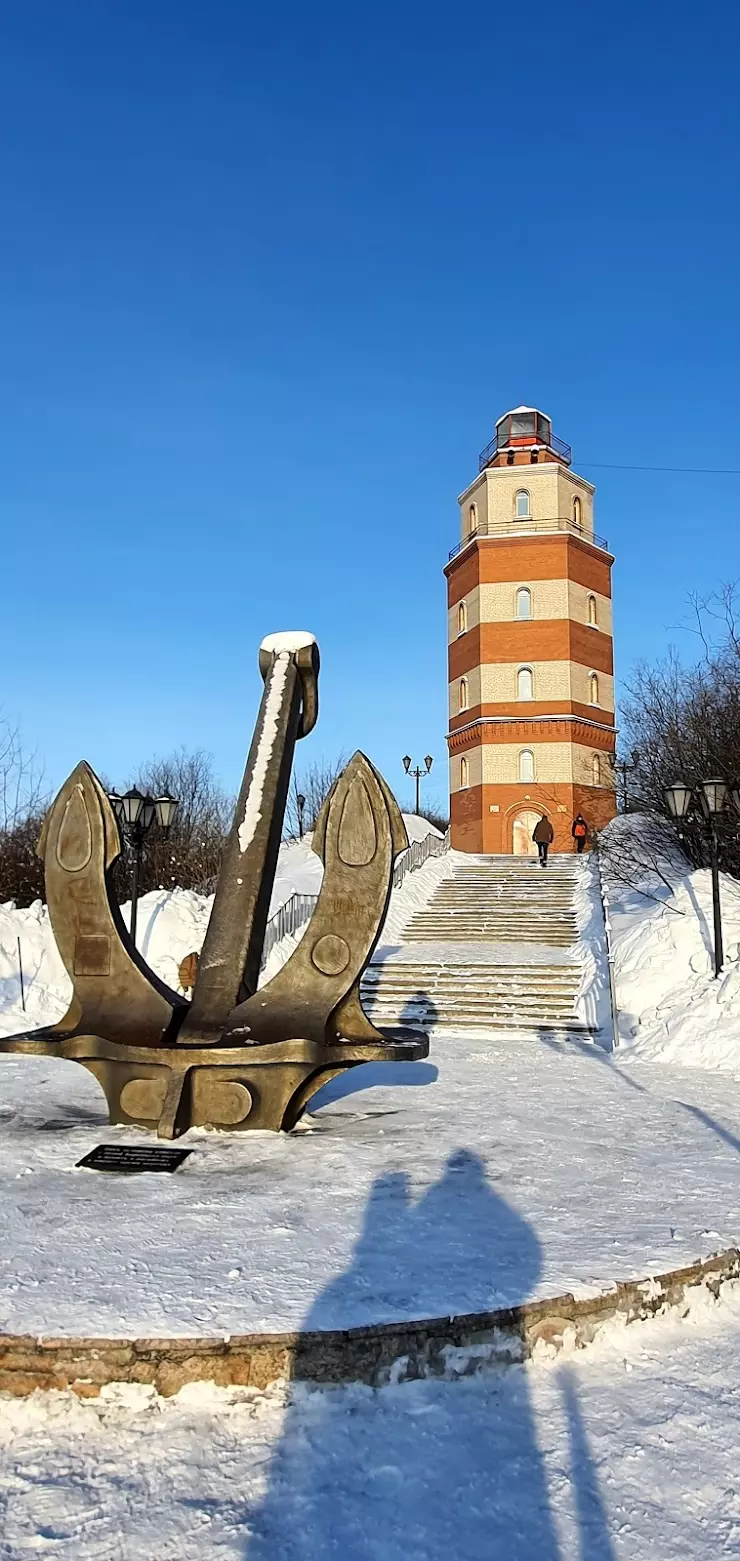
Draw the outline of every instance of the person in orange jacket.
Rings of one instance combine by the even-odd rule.
[[[582,853],[586,843],[588,832],[588,828],[585,819],[581,813],[578,813],[574,819],[571,832],[576,844],[576,849],[578,854]]]

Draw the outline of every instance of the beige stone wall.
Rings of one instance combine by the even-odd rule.
[[[477,667],[464,674],[468,685],[468,703],[467,708],[471,709],[481,703],[481,668]],[[448,688],[448,705],[450,718],[465,712],[460,709],[460,688],[461,678],[458,677],[450,682]]]
[[[557,479],[558,467],[556,463],[534,466],[489,469],[487,474],[489,490],[488,508],[489,518],[493,524],[516,524],[519,528],[527,522],[515,521],[514,509],[516,493],[522,488],[530,493],[530,507],[532,519],[548,520],[557,516],[558,490]]]
[[[467,536],[469,530],[468,515],[470,504],[476,503],[479,526],[484,529],[489,521],[493,525],[515,525],[514,500],[518,489],[526,489],[530,495],[530,511],[533,519],[543,521],[573,516],[573,499],[576,494],[581,499],[581,518],[585,531],[594,532],[593,488],[589,483],[557,462],[543,462],[536,465],[522,465],[511,467],[488,468],[459,498],[461,517],[461,537]]]
[[[567,616],[581,623],[588,623],[588,597],[593,594],[596,600],[596,627],[603,632],[611,636],[613,632],[612,604],[609,598],[595,592],[591,593],[583,586],[573,581],[567,581],[568,595],[568,607]]]
[[[475,505],[477,521],[477,527],[485,532],[488,520],[488,496],[487,475],[484,471],[459,500],[460,505],[461,539],[465,538],[471,530],[469,515],[471,505]]]
[[[467,630],[471,630],[477,627],[479,622],[479,588],[475,587],[460,601],[464,603],[466,610],[466,615]],[[457,603],[452,607],[448,609],[448,644],[461,637],[458,630],[458,608],[462,603]]]
[[[461,600],[465,603],[467,618],[467,629],[471,630],[477,627],[480,620],[479,614],[480,608],[480,588],[476,587]],[[458,629],[458,608],[461,603],[456,603],[453,607],[448,609],[448,644],[460,637]]]
[[[593,785],[593,756],[598,751],[580,743],[556,742],[490,743],[466,752],[469,768],[469,787],[482,784],[521,785],[519,773],[519,756],[525,748],[533,753],[535,770],[533,785],[578,784]],[[450,790],[460,790],[460,755],[453,755],[450,760]],[[608,784],[610,773],[604,754],[600,752],[602,785]]]
[[[571,675],[572,699],[583,704],[591,704],[591,698],[589,682],[590,668],[585,667],[578,663],[570,663]],[[609,675],[597,670],[599,699],[597,707],[613,714],[615,708],[614,697],[614,679]]]
[[[556,743],[517,742],[512,744],[496,743],[485,746],[483,750],[483,780],[485,784],[519,784],[519,757],[524,748],[533,753],[535,770],[534,783],[544,784],[562,782],[569,783],[572,779],[572,745],[566,742]]]
[[[531,661],[525,662],[486,664],[481,670],[482,703],[491,703],[516,701],[518,697],[517,674],[521,665],[529,666],[533,674],[533,701],[570,700],[570,663],[561,661]],[[528,700],[521,700],[522,712],[525,716]]]
[[[483,777],[482,755],[484,750],[479,746],[466,751],[464,756],[468,762],[468,787],[481,786]],[[461,755],[450,755],[450,792],[460,790]]]
[[[517,591],[524,586],[531,592],[532,619],[546,620],[551,619],[563,619],[568,617],[568,580],[538,580],[533,582],[523,578],[516,582],[483,583],[478,589],[480,597],[479,610],[481,622],[512,621],[516,619],[516,609]]]
[[[521,665],[530,667],[533,674],[533,700],[538,702],[559,701],[573,701],[587,705],[591,704],[589,678],[590,669],[570,661],[528,661],[507,663],[490,663],[471,669],[466,675],[468,682],[468,709],[478,704],[508,703],[516,700],[520,704],[522,716],[526,718],[527,708],[531,701],[518,699],[518,672]],[[599,703],[594,708],[594,716],[597,720],[599,708],[611,714],[614,710],[614,679],[605,673],[597,673],[599,684]],[[449,684],[449,716],[459,715],[459,677]]]
[[[593,488],[586,481],[567,469],[559,466],[558,477],[558,515],[573,517],[573,498],[577,495],[581,502],[581,517],[585,530],[594,532],[594,515]]]
[[[562,579],[529,581],[524,578],[516,582],[485,583],[472,589],[464,599],[467,615],[467,630],[474,629],[481,622],[516,621],[516,602],[518,589],[525,586],[531,592],[532,620],[560,620],[569,618],[581,623],[588,623],[588,600],[590,593],[596,597],[597,628],[610,635],[613,631],[612,610],[610,599],[598,593],[591,593],[584,587],[575,582]],[[448,611],[448,644],[458,638],[458,603]]]

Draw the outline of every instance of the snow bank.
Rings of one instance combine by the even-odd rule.
[[[71,996],[71,987],[54,942],[46,907],[39,901],[27,909],[16,909],[11,902],[0,907],[0,1035],[53,1023],[64,1015]],[[172,891],[152,891],[139,900],[137,920],[137,944],[152,969],[174,989],[178,989],[178,965],[188,953],[201,951],[213,899],[179,888]],[[318,895],[324,867],[311,848],[310,835],[300,841],[281,843],[269,914],[273,915],[294,894]],[[411,842],[439,832],[427,820],[405,813],[404,819]],[[284,939],[265,969],[268,976],[286,959],[294,942]],[[415,905],[414,892],[406,888],[424,867],[409,876],[399,893],[401,912],[408,899],[407,919]],[[22,1008],[18,945],[19,938],[27,1009]],[[129,923],[130,903],[122,905],[123,920]],[[433,880],[427,878],[427,894]]]
[[[147,1388],[105,1387],[99,1399],[81,1400],[71,1391],[4,1401],[0,1423],[4,1470],[4,1556],[46,1555],[61,1561],[140,1560],[177,1556],[178,1561],[271,1561],[292,1555],[429,1561],[577,1557],[598,1561],[714,1561],[737,1550],[737,1405],[740,1388],[740,1302],[725,1292],[701,1314],[631,1325],[610,1349],[599,1342],[564,1364],[530,1366],[456,1382],[425,1381],[373,1390],[358,1386],[323,1388],[221,1389],[199,1383],[166,1400]]]
[[[55,944],[46,907],[39,901],[26,910],[16,910],[11,903],[0,907],[0,1033],[6,1034],[51,1023],[62,1017],[70,1000],[71,986]],[[137,921],[137,944],[152,969],[171,986],[178,990],[178,967],[185,955],[201,948],[213,900],[189,890],[151,891],[139,901]],[[22,1009],[18,954],[18,939],[20,943],[27,1011]],[[124,920],[128,922],[131,906],[127,903],[122,908]]]
[[[578,861],[573,900],[577,923],[579,938],[574,954],[581,968],[581,979],[576,1002],[576,1016],[597,1034],[599,1043],[606,1051],[611,1049],[613,1040],[606,935],[597,864],[594,856],[583,856]]]
[[[406,828],[410,845],[415,841],[424,839],[430,834],[442,839],[442,832],[428,820],[416,814],[403,813],[402,817]]]
[[[679,1062],[686,1065],[740,1071],[740,883],[721,873],[721,898],[726,968],[718,980],[714,978],[711,874],[708,869],[691,870],[679,850],[668,850],[656,861],[648,822],[635,814],[616,818],[603,833],[603,873],[611,910],[621,1045],[647,1060]],[[620,880],[614,873],[615,862],[630,849],[634,862],[631,885]]]

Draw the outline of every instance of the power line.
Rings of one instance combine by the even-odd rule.
[[[715,475],[740,475],[740,468],[723,469],[719,468],[691,468],[672,466],[660,466],[634,465],[618,463],[598,463],[580,461],[576,463],[580,467],[589,467],[593,469],[611,469],[631,471],[690,474]]]

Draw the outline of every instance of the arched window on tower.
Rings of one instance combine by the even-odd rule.
[[[459,689],[459,703],[458,707],[460,711],[468,709],[468,681],[466,677],[460,678]]]
[[[520,700],[531,700],[533,697],[533,674],[531,668],[523,667],[518,670],[517,679],[517,698]]]
[[[596,786],[601,786],[601,762],[599,754],[594,754],[592,760],[592,783]]]
[[[599,701],[599,690],[598,677],[595,672],[591,672],[589,676],[589,702],[594,705],[598,705]]]
[[[464,634],[467,630],[467,611],[466,604],[463,600],[458,606],[457,623],[457,630],[458,636]]]
[[[575,526],[579,529],[581,528],[582,518],[582,509],[580,497],[575,496],[572,503],[573,513],[573,521]]]
[[[469,783],[469,769],[467,757],[462,757],[460,761],[460,788],[467,788]]]
[[[515,496],[515,504],[514,506],[516,518],[530,518],[531,514],[530,499],[530,493],[526,490],[518,490]]]
[[[468,534],[471,535],[477,528],[477,508],[475,503],[471,503],[469,507],[468,516]]]
[[[533,782],[535,778],[534,769],[534,756],[532,750],[521,750],[519,756],[519,778],[521,782]]]
[[[595,595],[591,594],[588,598],[588,622],[589,626],[597,626],[597,603]]]
[[[516,615],[518,619],[529,619],[532,615],[532,604],[531,593],[529,589],[521,586],[517,591],[516,596]]]

